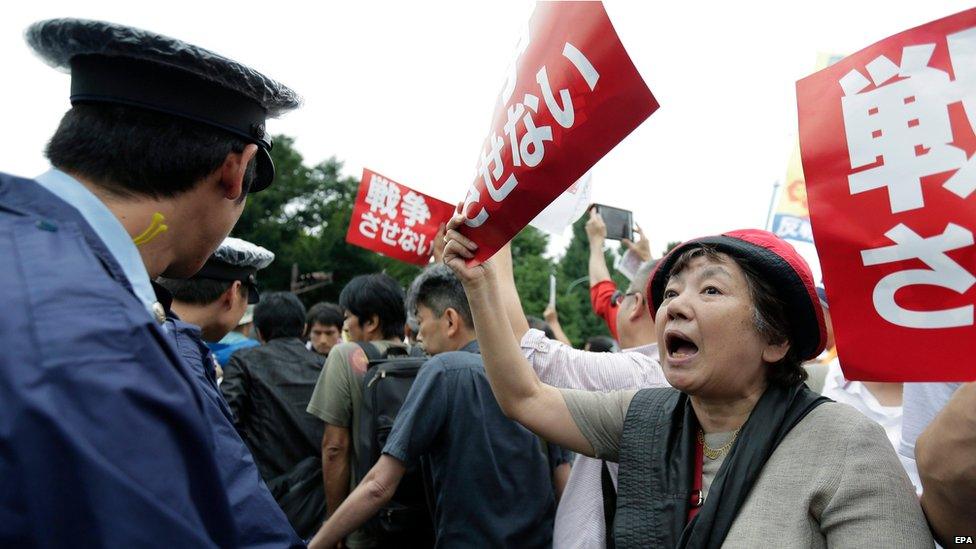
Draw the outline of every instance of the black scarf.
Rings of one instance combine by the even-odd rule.
[[[661,532],[666,547],[705,549],[720,548],[750,491],[769,458],[788,433],[813,409],[830,400],[813,392],[802,382],[790,387],[771,385],[758,401],[710,486],[709,492],[704,504],[694,519],[684,527],[689,504],[685,497],[685,505],[652,505],[652,509],[668,514],[682,512],[680,516],[657,516],[658,524],[671,525],[671,532]],[[661,494],[690,493],[694,469],[696,436],[699,425],[687,395],[681,394],[677,399],[667,445],[661,445],[655,457],[668,461],[667,470],[677,473],[663,479],[668,488]],[[658,495],[653,493],[646,496],[654,499]]]

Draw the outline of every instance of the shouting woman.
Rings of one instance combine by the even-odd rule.
[[[612,531],[616,547],[756,547],[771,544],[792,547],[856,547],[882,544],[903,547],[932,547],[933,543],[912,487],[882,428],[850,407],[822,398],[805,387],[801,361],[817,356],[825,344],[825,327],[810,269],[790,245],[766,231],[744,230],[693,240],[680,245],[659,263],[643,296],[655,320],[661,367],[671,387],[602,393],[556,388],[540,383],[499,311],[501,298],[492,261],[470,268],[466,263],[478,245],[458,232],[459,217],[449,225],[444,260],[463,280],[492,390],[505,413],[546,439],[580,453],[619,463],[619,482]]]

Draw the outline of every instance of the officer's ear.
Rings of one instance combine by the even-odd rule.
[[[219,299],[221,307],[226,310],[232,310],[238,302],[237,300],[247,298],[246,290],[243,286],[242,282],[234,280],[230,285],[221,295]]]
[[[256,155],[258,148],[256,144],[247,144],[241,152],[236,152],[232,151],[227,154],[220,168],[218,168],[219,174],[219,182],[222,194],[226,199],[235,201],[242,197],[244,192],[243,183],[247,168]]]

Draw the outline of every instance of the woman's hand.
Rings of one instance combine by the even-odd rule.
[[[446,224],[442,223],[438,226],[438,230],[434,237],[433,248],[433,258],[435,263],[442,262],[444,257],[444,250],[446,243],[445,235],[446,231]]]
[[[464,220],[463,215],[457,214],[447,223],[445,238],[446,244],[444,249],[443,262],[454,271],[466,289],[480,288],[494,277],[495,273],[491,260],[485,262],[478,265],[469,266],[468,261],[474,258],[478,245],[458,231]]]

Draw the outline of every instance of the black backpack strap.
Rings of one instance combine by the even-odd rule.
[[[361,341],[357,341],[356,344],[363,350],[367,357],[370,362],[382,359],[383,355],[372,343],[368,342]]]
[[[616,511],[617,497],[617,493],[612,481],[608,466],[606,461],[601,461],[602,469],[601,473],[604,517],[605,521],[605,540],[607,549],[615,549],[613,533],[613,524]]]

